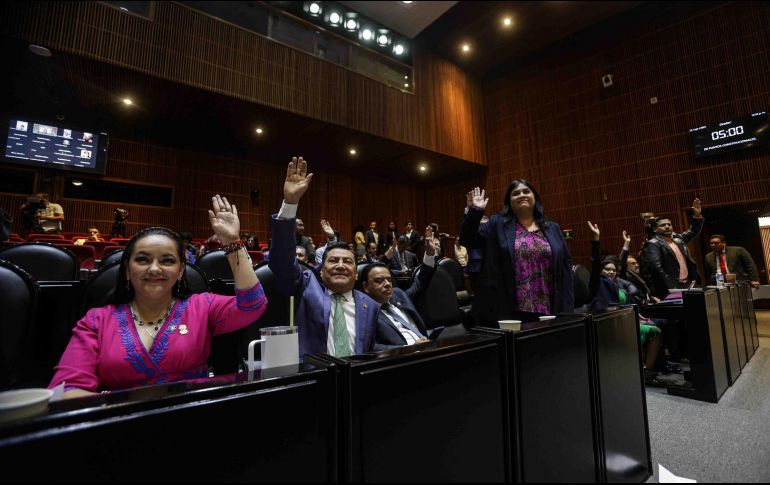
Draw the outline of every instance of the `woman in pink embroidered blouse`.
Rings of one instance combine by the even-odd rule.
[[[77,324],[49,387],[65,384],[65,398],[89,395],[104,390],[115,390],[206,376],[212,336],[238,330],[254,322],[264,313],[268,303],[239,237],[240,227],[236,207],[218,195],[212,198],[213,210],[209,210],[209,217],[213,230],[225,246],[235,280],[236,296],[224,296],[208,293],[187,295],[183,277],[185,267],[184,246],[179,235],[168,229],[156,227],[142,230],[131,239],[124,253],[111,305],[90,310]]]

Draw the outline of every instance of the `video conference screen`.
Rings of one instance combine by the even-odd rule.
[[[104,174],[107,143],[107,134],[76,130],[68,127],[25,119],[16,118],[10,120],[6,142],[5,156],[7,161],[13,163],[32,166]]]

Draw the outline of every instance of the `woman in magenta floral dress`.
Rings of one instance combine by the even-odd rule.
[[[514,318],[520,312],[550,315],[574,311],[574,297],[572,260],[559,225],[545,217],[539,194],[529,182],[523,179],[512,181],[506,192],[501,213],[491,216],[488,223],[479,225],[488,201],[483,190],[477,187],[467,194],[467,206],[461,232],[461,243],[469,249],[479,250],[483,255],[481,272],[475,280],[474,317],[481,325],[496,327],[499,320]]]

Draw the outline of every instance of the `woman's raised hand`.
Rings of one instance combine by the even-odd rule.
[[[308,188],[313,175],[307,173],[307,162],[301,157],[293,157],[287,168],[287,174],[284,186],[284,199],[286,203],[293,204],[297,204],[305,192]]]
[[[591,223],[591,221],[587,221],[589,228],[593,234],[593,240],[595,241],[599,241],[600,239],[600,231],[598,227],[598,225],[594,224]]]
[[[208,211],[211,225],[214,232],[224,246],[237,241],[240,237],[240,224],[237,212],[236,206],[229,203],[226,198],[217,194],[212,199],[213,210]]]
[[[472,204],[474,208],[481,210],[485,209],[489,199],[485,197],[485,191],[477,187],[472,190]]]
[[[328,222],[328,221],[322,219],[321,222],[321,226],[323,231],[327,237],[327,238],[331,239],[335,236],[333,228],[332,228]]]

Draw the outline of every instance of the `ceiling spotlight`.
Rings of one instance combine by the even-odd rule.
[[[77,186],[78,187],[83,185],[83,182],[79,180],[72,180],[71,182],[73,186]]]
[[[362,30],[361,34],[361,38],[366,41],[370,41],[373,40],[374,36],[374,31],[368,28]]]
[[[313,16],[318,16],[321,14],[322,10],[321,4],[318,2],[312,2],[308,5],[307,9],[308,13]]]
[[[513,19],[510,17],[505,17],[502,22],[505,27],[509,27],[513,25]]]
[[[428,169],[427,165],[425,164],[420,164],[418,168],[421,173],[426,173]]]
[[[328,18],[329,23],[333,25],[334,26],[339,26],[342,22],[342,16],[337,12],[331,12],[329,15],[329,20]]]
[[[354,148],[350,148],[349,150],[349,154],[353,156],[355,156],[357,154],[357,150]]]
[[[129,106],[133,105],[133,101],[129,98],[124,98],[122,101],[124,105]]]
[[[469,44],[467,43],[466,43],[462,45],[462,51],[467,53],[468,52],[469,52],[471,48]]]
[[[261,127],[257,127],[256,130],[255,129],[256,134],[260,135],[263,134],[263,129]]]
[[[405,47],[401,44],[397,44],[394,46],[393,53],[396,55],[402,55],[405,51]]]
[[[409,87],[409,83],[404,83],[404,87],[407,88]]]
[[[377,39],[377,43],[381,46],[387,46],[390,42],[390,37],[383,33],[378,35]]]
[[[353,18],[349,18],[345,23],[345,29],[351,32],[353,32],[358,28],[358,24],[357,20]]]

